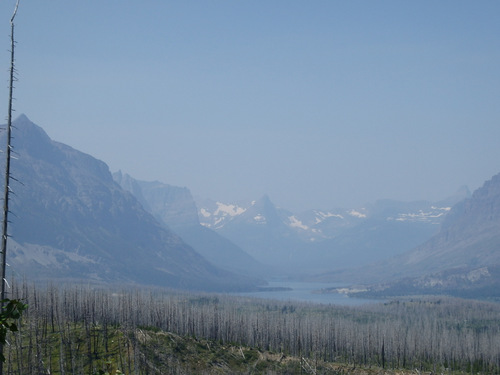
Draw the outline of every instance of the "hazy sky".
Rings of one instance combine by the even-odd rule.
[[[17,114],[23,113],[46,130],[50,137],[104,160],[113,172],[120,169],[141,180],[157,180],[189,188],[194,195],[227,201],[258,198],[266,192],[277,205],[294,210],[356,206],[382,198],[409,200],[446,198],[464,184],[474,189],[500,170],[500,1],[334,1],[254,0],[250,1],[84,0],[22,0],[16,20],[18,82],[15,90]],[[0,94],[6,117],[9,56],[9,21],[15,0],[0,1],[0,71],[4,71],[4,89]]]

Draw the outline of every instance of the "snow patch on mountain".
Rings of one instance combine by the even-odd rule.
[[[325,210],[319,209],[313,209],[298,213],[288,211],[275,206],[267,197],[265,200],[225,203],[213,201],[207,201],[199,206],[199,218],[201,225],[218,231],[224,229],[228,223],[238,222],[237,226],[249,225],[268,226],[285,225],[291,232],[290,236],[296,236],[306,242],[319,242],[334,238],[349,229],[361,224],[367,220],[372,220],[414,223],[418,225],[424,224],[439,225],[450,209],[446,203],[433,204],[426,202],[407,203],[394,201],[381,201],[371,205],[348,209],[342,208]],[[287,231],[282,226],[280,230]]]
[[[265,224],[267,221],[265,217],[266,216],[260,215],[262,214],[257,214],[253,219],[259,224]]]
[[[349,211],[348,214],[354,217],[362,218],[366,218],[367,216],[367,215],[363,213],[353,209]]]
[[[450,211],[451,207],[439,207],[431,206],[430,210],[420,210],[416,212],[405,213],[401,213],[394,217],[388,217],[387,219],[388,221],[393,220],[403,222],[405,221],[410,222],[428,222],[434,224],[440,224],[445,214]]]
[[[432,206],[430,207],[434,210],[441,210],[447,212],[451,210],[451,207],[438,207]]]
[[[233,204],[225,204],[220,202],[216,202],[217,206],[217,209],[214,213],[214,215],[220,215],[218,214],[233,216],[231,217],[237,216],[245,212],[247,210],[244,208],[240,207]]]
[[[305,230],[309,230],[309,226],[305,225],[298,219],[294,216],[290,216],[289,218],[290,222],[290,227],[295,228],[297,228]]]
[[[344,219],[344,216],[340,214],[337,214],[329,212],[324,212],[315,210],[316,218],[315,217],[316,223],[314,224],[318,224],[320,223],[326,219],[331,217],[335,217],[340,219]]]
[[[207,218],[211,216],[212,214],[205,209],[203,208],[200,209],[200,213],[203,217]]]

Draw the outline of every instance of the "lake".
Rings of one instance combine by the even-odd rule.
[[[342,284],[322,283],[292,282],[294,281],[273,281],[268,283],[267,287],[272,288],[290,288],[290,290],[273,290],[257,292],[242,293],[238,293],[238,295],[269,299],[292,301],[312,302],[317,303],[342,305],[355,306],[371,303],[376,303],[385,302],[382,300],[376,300],[356,298],[352,298],[342,294],[325,294],[313,293],[324,288],[341,287],[346,286]]]

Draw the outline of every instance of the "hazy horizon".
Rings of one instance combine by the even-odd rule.
[[[168,184],[188,187],[195,197],[226,201],[258,199],[266,193],[276,205],[293,210],[358,206],[381,199],[437,201],[446,198],[466,184],[472,192],[500,171],[499,121],[500,73],[500,26],[495,18],[500,10],[499,2],[431,1],[404,3],[393,1],[323,1],[225,2],[217,1],[161,2],[79,1],[21,2],[16,19],[16,67],[20,75],[15,90],[17,116],[23,112],[52,138],[107,162],[112,172],[119,170],[143,181],[158,180]],[[5,88],[0,95],[7,112],[10,19],[15,0],[0,3],[0,34],[5,48],[0,49],[0,66],[4,67]]]

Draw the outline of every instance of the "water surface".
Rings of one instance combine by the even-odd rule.
[[[269,299],[292,301],[312,302],[317,303],[343,305],[355,306],[370,303],[379,303],[383,300],[373,300],[349,297],[345,294],[331,293],[322,294],[317,292],[323,289],[337,287],[342,287],[346,286],[342,284],[324,283],[314,283],[290,281],[273,281],[268,283],[269,291],[238,293],[238,295]],[[286,288],[290,290],[274,290],[280,288]]]

